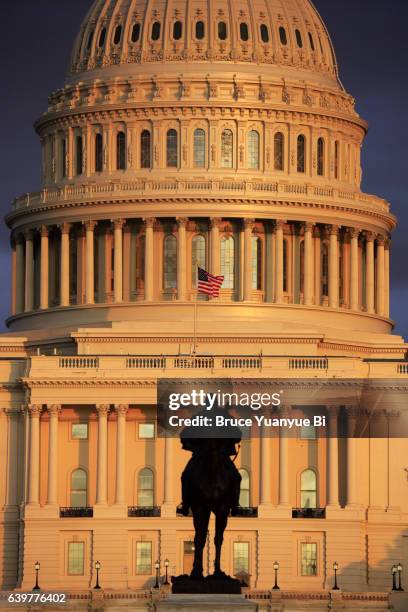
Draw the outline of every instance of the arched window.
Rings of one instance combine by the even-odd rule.
[[[231,130],[227,129],[222,132],[221,137],[221,166],[225,168],[233,168],[233,134]]]
[[[197,271],[198,267],[206,269],[206,241],[204,235],[197,235],[193,237],[192,244],[192,286],[195,288],[197,285]]]
[[[171,289],[176,288],[177,284],[177,241],[175,235],[169,234],[164,238],[163,260],[164,282],[164,289]]]
[[[252,289],[258,290],[262,290],[262,243],[260,237],[253,236],[252,239]]]
[[[81,469],[75,469],[71,474],[71,475],[70,507],[87,507],[87,474],[85,470]]]
[[[320,137],[317,142],[317,172],[318,176],[323,176],[324,174],[324,162],[325,146],[324,139]]]
[[[194,167],[205,167],[205,161],[206,135],[204,129],[196,129],[194,132]]]
[[[103,169],[103,139],[102,134],[98,133],[95,136],[95,172],[101,172]]]
[[[152,28],[151,37],[153,41],[155,41],[159,40],[161,33],[161,23],[157,21],[153,23]]]
[[[167,131],[166,154],[166,161],[167,167],[178,168],[178,135],[176,129],[171,129]]]
[[[221,40],[226,40],[227,36],[227,27],[226,22],[222,21],[221,21],[219,22],[218,23],[218,38]]]
[[[89,52],[91,48],[93,40],[94,35],[94,31],[92,30],[91,32],[90,30],[87,41],[86,50]]]
[[[339,177],[339,141],[335,141],[334,148],[334,173],[335,179],[338,179]]]
[[[117,133],[116,144],[116,157],[117,155],[116,164],[118,170],[126,170],[126,139],[125,134],[122,130]]]
[[[315,50],[314,40],[312,35],[311,32],[308,32],[309,41],[310,45],[312,51],[316,51]]]
[[[143,130],[141,134],[141,168],[151,168],[151,134],[149,130]]]
[[[195,27],[195,35],[196,39],[200,40],[204,39],[205,35],[205,25],[203,21],[197,21]]]
[[[240,36],[241,40],[245,42],[248,41],[249,37],[249,34],[248,27],[247,23],[242,22],[241,24],[240,22]]]
[[[101,48],[104,46],[106,38],[106,27],[102,28],[101,32],[100,32],[98,44],[99,48]]]
[[[141,25],[140,23],[135,23],[132,29],[131,42],[134,43],[138,42],[140,37]]]
[[[274,170],[284,171],[284,136],[282,132],[277,132],[274,137]]]
[[[249,472],[243,468],[239,470],[241,477],[239,504],[239,505],[244,508],[250,507],[250,479]]]
[[[317,508],[317,480],[316,473],[310,469],[302,471],[300,480],[301,494],[300,498],[301,508]]]
[[[183,25],[181,21],[175,21],[173,25],[173,39],[175,40],[179,40],[183,37],[182,36]]]
[[[120,25],[118,25],[115,30],[114,35],[113,43],[114,45],[118,45],[120,43],[122,35],[122,26]]]
[[[283,290],[284,292],[288,292],[288,243],[286,239],[284,239],[283,244]]]
[[[261,24],[260,27],[260,33],[262,42],[267,43],[269,42],[269,32],[268,28],[266,24]]]
[[[251,169],[259,169],[260,163],[260,137],[258,131],[252,129],[248,134],[248,167]]]
[[[83,141],[82,136],[77,136],[76,141],[76,173],[77,175],[81,175],[83,171]]]
[[[299,135],[297,139],[297,172],[302,173],[306,172],[305,171],[305,136],[303,135]]]
[[[295,30],[295,34],[297,45],[300,48],[304,47],[303,46],[303,42],[300,30],[298,29]]]
[[[280,41],[282,45],[287,45],[287,37],[285,28],[282,26],[280,26],[279,29],[279,33]]]
[[[324,296],[328,296],[329,276],[329,264],[328,245],[323,242],[321,249],[321,294]]]
[[[234,289],[235,279],[235,242],[233,236],[224,236],[221,240],[221,275],[224,276],[223,288],[230,289]]]
[[[153,471],[149,468],[144,468],[139,471],[137,481],[137,505],[140,507],[154,507],[154,476]]]

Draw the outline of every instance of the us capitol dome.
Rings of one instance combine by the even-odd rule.
[[[117,599],[124,609],[148,609],[156,572],[189,573],[194,552],[192,518],[176,516],[181,472],[188,458],[175,439],[160,436],[157,426],[157,388],[159,379],[217,381],[227,379],[282,393],[281,413],[325,415],[329,436],[303,427],[293,439],[282,434],[243,441],[236,464],[241,473],[241,515],[230,519],[223,551],[226,573],[244,575],[260,610],[271,607],[275,560],[279,562],[280,590],[273,593],[280,610],[304,609],[325,603],[331,608],[389,610],[390,567],[400,562],[408,567],[405,408],[408,376],[407,345],[393,330],[389,307],[390,238],[397,222],[385,199],[362,192],[361,148],[368,128],[341,82],[332,42],[322,20],[310,0],[95,0],[85,18],[75,41],[65,85],[50,95],[47,109],[34,125],[43,149],[41,190],[17,197],[5,219],[11,231],[12,267],[12,302],[7,332],[0,335],[0,431],[5,469],[0,472],[0,588],[31,590],[37,561],[41,562],[41,588],[72,593],[74,610],[111,609]],[[218,298],[197,293],[197,266],[225,278]],[[94,602],[95,562],[100,562],[103,591],[100,603]],[[342,592],[331,592],[337,562]],[[205,563],[211,569],[210,546]]]

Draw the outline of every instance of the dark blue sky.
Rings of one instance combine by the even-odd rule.
[[[408,0],[315,0],[315,4],[325,21],[334,43],[343,84],[356,99],[358,112],[369,122],[370,128],[363,151],[363,190],[385,197],[392,203],[392,209],[399,219],[399,226],[393,237],[392,254],[392,316],[397,322],[396,331],[408,338],[408,251],[407,247],[408,213],[406,198],[408,183],[407,151],[408,135],[408,81],[407,77],[408,49],[407,23],[408,11]],[[1,0],[0,7],[1,29],[0,48],[2,85],[1,103],[2,131],[0,141],[1,177],[0,187],[1,199],[0,210],[5,215],[14,196],[40,188],[40,153],[38,140],[32,127],[33,121],[46,109],[48,93],[63,84],[72,44],[82,19],[92,0]],[[0,306],[0,326],[9,311],[9,268],[8,231],[3,225],[0,231],[0,284],[2,288]]]

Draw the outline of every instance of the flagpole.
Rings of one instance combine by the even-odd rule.
[[[193,355],[195,355],[196,351],[197,326],[197,317],[198,295],[198,267],[197,265],[196,276],[196,287],[194,303],[194,317],[193,338]]]

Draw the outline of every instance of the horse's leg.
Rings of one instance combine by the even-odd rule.
[[[220,562],[221,560],[221,549],[223,541],[223,535],[226,528],[228,519],[229,509],[225,507],[221,507],[216,513],[215,530],[215,536],[214,540],[215,548],[214,575],[218,575],[222,574]]]
[[[192,509],[193,513],[193,519],[195,531],[194,546],[195,544],[193,569],[191,573],[191,577],[196,578],[203,578],[203,553],[207,537],[210,514],[210,510],[200,507],[195,507]]]

